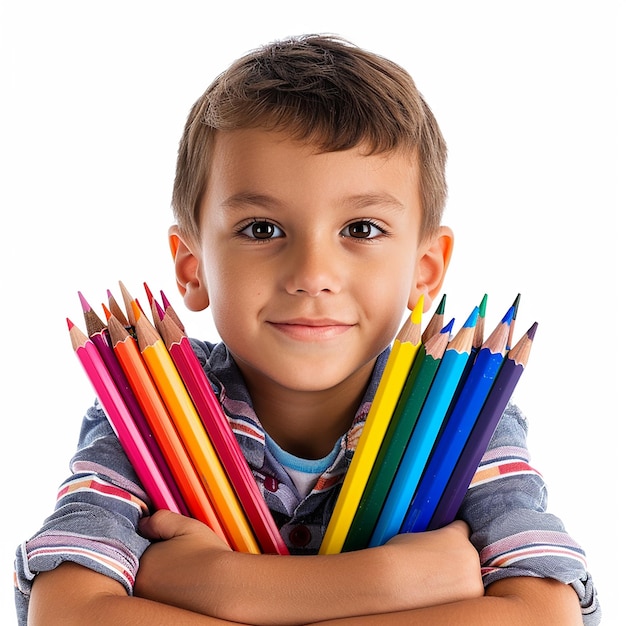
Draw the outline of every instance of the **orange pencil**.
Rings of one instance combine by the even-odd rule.
[[[185,447],[203,483],[227,534],[239,552],[260,553],[257,542],[218,457],[186,388],[159,333],[143,313],[137,303],[133,301],[132,306],[139,349],[167,407]]]
[[[136,342],[120,321],[112,315],[108,320],[109,333],[114,352],[127,378],[129,383],[171,471],[179,491],[191,515],[206,524],[216,532],[226,543],[230,543],[215,511],[181,441],[167,409],[141,356]]]

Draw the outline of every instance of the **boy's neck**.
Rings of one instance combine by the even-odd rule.
[[[284,450],[300,458],[319,459],[330,453],[339,438],[347,432],[353,422],[368,384],[374,364],[365,369],[356,376],[332,389],[320,391],[294,391],[266,383],[256,388],[253,380],[246,380],[256,414],[264,428],[276,443]]]

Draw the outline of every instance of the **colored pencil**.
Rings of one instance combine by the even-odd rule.
[[[142,437],[130,412],[96,346],[71,320],[67,319],[72,346],[93,387],[113,430],[118,438],[146,493],[156,508],[178,512],[178,505]]]
[[[379,516],[414,427],[417,418],[448,344],[454,320],[451,320],[447,325],[421,345],[408,377],[379,451],[372,471],[344,544],[343,552],[367,547]],[[411,410],[404,410],[409,405]]]
[[[110,313],[118,319],[124,326],[128,331],[131,327],[131,326],[128,320],[111,291],[107,289],[108,307]],[[107,318],[108,321],[108,315]]]
[[[118,281],[119,286],[124,304],[129,325],[134,328],[136,322],[135,311],[134,313],[133,303],[137,306],[142,313],[144,313],[138,301],[131,294],[122,281]]]
[[[440,333],[444,325],[444,319],[446,300],[447,296],[444,293],[434,313],[422,333],[421,342],[423,345],[432,337]]]
[[[114,352],[126,376],[168,464],[180,493],[191,516],[205,523],[211,528],[225,541],[229,543],[221,523],[172,421],[167,408],[141,355],[137,343],[128,331],[116,317],[112,316],[108,319],[109,332]]]
[[[281,536],[265,501],[212,387],[188,338],[172,316],[169,308],[158,329],[178,371],[187,389],[217,453],[261,548],[264,553],[288,554],[289,552]]]
[[[184,333],[185,327],[182,321],[178,316],[174,308],[166,296],[162,289],[160,292],[163,308],[165,313],[169,314]]]
[[[509,331],[509,338],[507,344],[507,350],[511,349],[513,342],[514,330],[518,312],[521,295],[518,293],[512,305],[514,312]]]
[[[417,304],[394,340],[389,356],[353,456],[320,547],[320,554],[340,553],[349,530],[375,461],[376,457],[407,377],[421,343],[421,323],[423,308],[423,295]]]
[[[161,449],[154,437],[151,429],[132,389],[125,373],[118,360],[112,347],[107,326],[95,312],[82,293],[78,292],[79,297],[82,307],[88,337],[94,343],[131,414],[139,432],[159,469],[173,497],[177,503],[177,512],[187,514],[188,510],[179,492],[175,481]]]
[[[484,330],[488,295],[484,293],[484,295],[479,306],[479,310],[473,342],[473,350],[477,353],[481,347],[483,343],[484,337]]]
[[[159,333],[141,310],[138,304],[134,300],[131,304],[139,349],[168,409],[183,443],[207,491],[211,501],[226,533],[239,552],[261,553],[257,542],[218,457],[186,388]]]
[[[463,385],[462,390],[446,422],[423,474],[422,480],[413,498],[399,532],[417,532],[426,530],[443,492],[488,395],[504,358],[510,325],[514,308],[510,309],[482,346]]]
[[[388,494],[369,543],[370,547],[381,545],[398,533],[429,456],[447,413],[459,381],[471,352],[475,327],[478,316],[478,307],[476,307],[456,336],[449,342],[425,401],[421,410]]]
[[[474,427],[444,491],[428,527],[429,530],[439,528],[452,522],[455,518],[467,491],[507,404],[517,384],[527,365],[537,327],[536,321],[512,349],[508,351]]]

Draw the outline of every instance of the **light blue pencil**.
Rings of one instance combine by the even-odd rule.
[[[474,333],[479,311],[476,306],[460,331],[449,343],[419,416],[386,499],[369,543],[370,547],[381,545],[398,533],[403,521],[448,410],[458,384],[471,353]]]
[[[400,532],[418,532],[426,530],[469,436],[490,391],[503,361],[507,346],[510,325],[515,309],[511,307],[496,328],[482,345],[463,385],[457,400],[437,442],[401,527]]]

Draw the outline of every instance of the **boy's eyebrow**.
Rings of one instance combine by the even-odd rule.
[[[400,200],[391,194],[386,192],[374,192],[372,193],[352,194],[340,199],[340,204],[349,207],[363,210],[373,206],[389,210],[402,210],[406,207]],[[267,208],[279,207],[285,204],[280,200],[272,196],[260,193],[250,192],[241,192],[228,197],[222,203],[223,207],[229,209],[237,209],[251,206]]]

